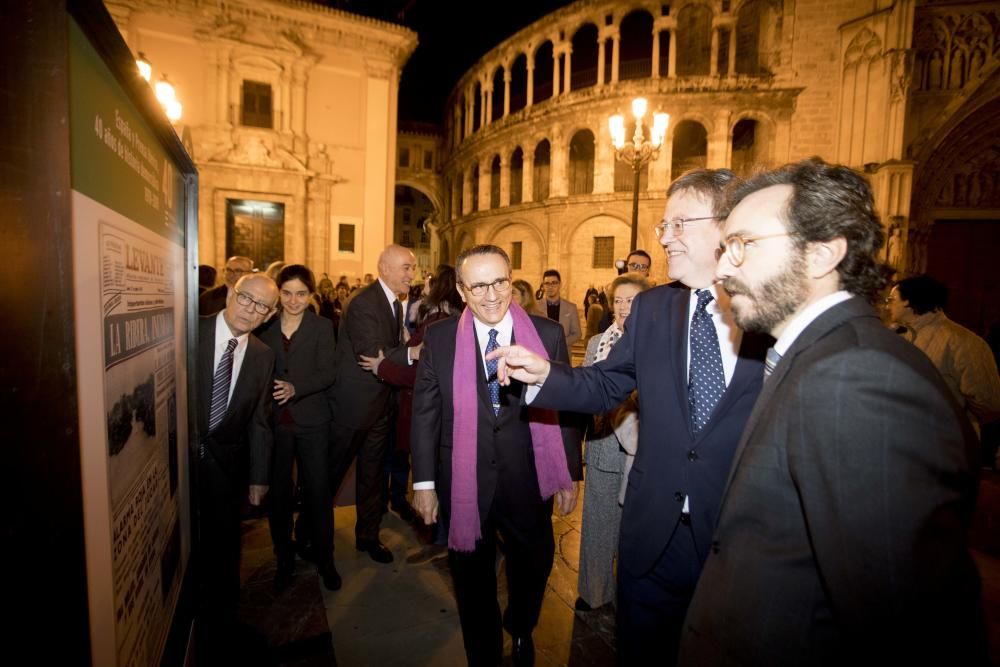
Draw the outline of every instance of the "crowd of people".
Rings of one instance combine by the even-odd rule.
[[[447,553],[469,665],[500,665],[504,630],[511,635],[513,664],[534,665],[533,634],[555,554],[551,512],[571,513],[585,478],[577,609],[581,613],[614,604],[619,664],[762,665],[918,663],[988,664],[979,579],[966,544],[980,466],[979,433],[1000,417],[1000,377],[988,344],[944,315],[947,294],[940,282],[918,275],[891,285],[891,274],[878,258],[886,238],[864,177],[814,158],[741,180],[725,169],[688,171],[668,186],[665,213],[654,231],[665,256],[669,283],[654,285],[648,252],[633,250],[610,285],[587,290],[582,309],[562,297],[558,269],[545,270],[537,293],[525,279],[514,280],[507,252],[494,245],[473,246],[417,284],[417,261],[410,249],[390,244],[379,257],[377,276],[334,282],[302,265],[277,263],[259,272],[246,256],[228,259],[220,286],[207,285],[201,296],[197,469],[201,574],[199,619],[212,628],[209,655],[234,626],[239,590],[239,504],[267,501],[279,592],[289,585],[298,557],[314,560],[327,590],[342,585],[334,560],[332,500],[353,462],[357,477],[356,548],[382,564],[395,559],[378,535],[385,510],[435,526],[435,543]],[[502,544],[508,606],[498,604],[496,558]],[[582,367],[570,364],[570,351],[579,340],[586,350]]]

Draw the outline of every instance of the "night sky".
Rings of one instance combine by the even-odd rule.
[[[442,123],[444,105],[451,90],[460,77],[485,53],[520,29],[560,7],[570,4],[571,0],[509,0],[493,3],[481,3],[474,0],[326,0],[317,3],[401,24],[417,32],[420,43],[403,70],[400,86],[399,122]]]

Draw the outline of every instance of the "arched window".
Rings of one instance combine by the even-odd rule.
[[[510,162],[510,205],[522,203],[523,179],[523,151],[519,146],[512,154]]]
[[[705,168],[707,160],[707,133],[704,127],[696,121],[686,120],[679,123],[674,132],[673,141],[671,182],[686,171],[696,168]]]
[[[546,139],[539,142],[535,149],[533,172],[533,201],[543,201],[547,199],[549,194],[551,151],[550,142]]]
[[[479,165],[476,163],[471,172],[470,182],[471,188],[471,208],[470,212],[474,212],[479,210]]]
[[[514,113],[522,109],[526,106],[527,98],[527,58],[525,54],[520,54],[513,62],[511,66],[511,79],[510,88],[511,94],[510,109],[510,113]]]
[[[492,105],[490,122],[493,122],[503,117],[504,94],[505,90],[504,77],[504,68],[501,66],[495,70],[492,81],[493,89],[491,94],[492,98],[491,105]]]
[[[500,183],[501,161],[499,155],[495,155],[491,163],[490,176],[490,208],[498,208],[500,205]]]
[[[738,10],[736,29],[736,72],[748,74],[770,74],[778,62],[782,18],[781,9],[769,0],[749,0]]]
[[[651,76],[652,68],[652,36],[653,20],[650,14],[642,10],[636,10],[625,16],[620,25],[620,51],[619,80],[625,80],[647,78]]]
[[[731,169],[739,176],[744,178],[752,174],[756,167],[767,167],[767,139],[763,124],[753,119],[741,119],[733,128],[731,149]]]
[[[536,50],[534,58],[533,85],[533,103],[536,104],[553,96],[553,46],[551,41],[547,41]]]
[[[593,189],[595,143],[593,132],[587,128],[575,133],[570,143],[569,150],[569,194],[591,194]]]
[[[482,116],[482,89],[480,83],[477,81],[474,87],[473,117],[472,131],[474,132],[480,129]]]
[[[598,31],[595,25],[588,23],[579,28],[572,38],[571,73],[571,90],[576,90],[594,86],[597,82],[598,52]]]
[[[696,75],[707,75],[710,71],[711,49],[711,30],[712,14],[710,9],[705,5],[686,5],[678,14],[677,43],[676,56],[677,54],[676,72],[677,76]]]

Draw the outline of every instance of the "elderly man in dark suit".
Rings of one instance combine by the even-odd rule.
[[[332,489],[336,493],[353,460],[357,458],[356,474],[357,520],[355,532],[357,550],[367,552],[376,562],[387,563],[393,562],[393,554],[380,540],[379,535],[385,491],[384,469],[388,452],[389,404],[392,389],[358,364],[362,356],[377,357],[380,350],[394,363],[405,364],[409,362],[407,349],[403,343],[403,311],[397,295],[407,293],[417,267],[415,256],[408,248],[391,244],[379,255],[379,278],[353,294],[342,316],[335,360],[335,381],[328,393],[333,413]]]
[[[223,272],[224,284],[206,290],[199,295],[199,315],[204,316],[213,315],[224,309],[227,303],[228,298],[237,283],[243,276],[248,275],[253,272],[253,262],[250,258],[242,256],[232,256],[227,261]]]
[[[195,507],[198,517],[201,607],[199,615],[202,639],[210,641],[208,650],[224,651],[235,627],[240,585],[239,572],[240,548],[240,506],[246,497],[252,505],[259,505],[267,492],[273,443],[269,421],[271,398],[270,392],[274,355],[267,346],[250,333],[274,314],[279,295],[275,283],[264,275],[249,275],[240,279],[228,297],[226,308],[215,316],[200,318],[199,329],[197,424],[199,437],[196,452],[197,464],[195,470],[198,493]]]
[[[724,190],[736,179],[728,170],[694,170],[671,183],[663,220],[655,229],[668,260],[668,274],[675,282],[636,295],[622,336],[605,361],[583,369],[549,362],[516,347],[501,352],[513,378],[544,385],[531,404],[596,413],[611,410],[638,387],[639,413],[639,441],[623,507],[618,559],[617,647],[619,664],[674,664],[684,616],[708,550],[721,495],[736,446],[760,388],[768,337],[743,333],[732,321],[728,298],[715,285],[716,255],[721,235],[718,213],[724,202]]]
[[[582,476],[578,433],[573,419],[522,405],[523,384],[501,388],[495,373],[496,363],[483,360],[486,353],[513,340],[556,360],[569,361],[564,332],[558,324],[512,305],[511,270],[508,255],[498,246],[482,245],[461,252],[456,263],[461,295],[467,306],[461,318],[449,318],[427,328],[414,393],[411,444],[414,478],[414,507],[428,525],[436,521],[439,507],[449,529],[449,557],[469,665],[500,665],[504,627],[513,637],[512,659],[515,665],[532,665],[534,659],[533,634],[555,553],[551,517],[554,496],[563,514],[571,511],[576,501],[576,481]],[[502,618],[497,600],[496,551],[498,531],[504,541],[509,605]]]
[[[968,422],[928,358],[884,326],[871,305],[889,275],[877,261],[884,238],[869,185],[860,174],[815,158],[752,179],[733,195],[733,208],[726,222],[718,274],[731,298],[737,323],[748,330],[769,332],[778,339],[768,354],[767,377],[737,450],[708,559],[686,619],[679,661],[686,665],[844,665],[917,664],[982,665],[988,664],[977,571],[965,545],[976,493],[976,444]]]

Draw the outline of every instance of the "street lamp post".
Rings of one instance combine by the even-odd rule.
[[[625,121],[623,115],[617,113],[609,118],[609,126],[612,142],[616,152],[616,159],[630,165],[633,171],[633,193],[632,222],[630,242],[630,251],[636,250],[637,243],[639,190],[641,169],[644,165],[657,158],[666,133],[669,121],[669,115],[665,113],[654,113],[652,126],[648,128],[648,139],[643,127],[643,120],[647,111],[647,99],[637,98],[632,101],[632,114],[635,120],[635,132],[630,142],[625,141]]]

